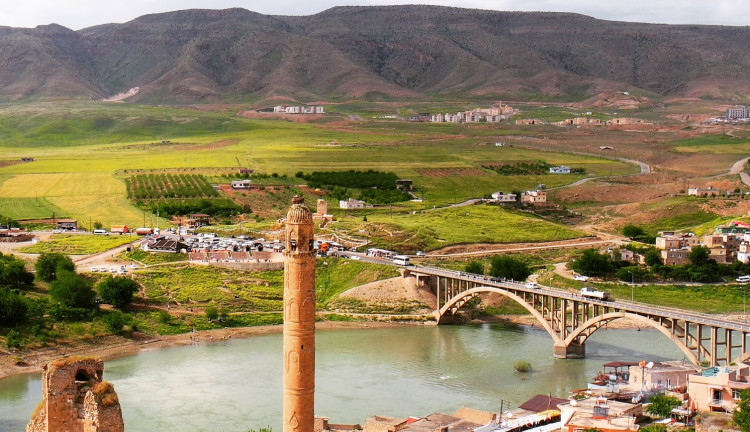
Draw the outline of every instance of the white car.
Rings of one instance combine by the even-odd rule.
[[[529,282],[524,285],[526,289],[538,289],[539,287],[537,283],[533,282]]]
[[[92,267],[91,270],[91,272],[98,272],[99,270],[99,268],[97,267]]]
[[[746,283],[750,282],[750,275],[745,275],[737,278],[736,277],[736,281],[742,283]]]
[[[361,260],[361,257],[357,255],[351,255],[350,258],[354,260]]]
[[[579,281],[584,281],[584,282],[588,280],[589,278],[588,276],[582,275],[575,275],[573,278],[574,280]]]
[[[138,269],[138,266],[135,264],[131,264],[128,266],[132,269]]]

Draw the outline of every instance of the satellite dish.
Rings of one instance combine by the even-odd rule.
[[[507,412],[506,415],[507,418],[510,419],[513,417],[513,413],[511,412]]]
[[[651,361],[647,363],[645,367],[649,369],[651,369],[654,365],[655,364]]]
[[[577,406],[577,402],[574,398],[573,400],[570,400],[570,405],[573,406]]]

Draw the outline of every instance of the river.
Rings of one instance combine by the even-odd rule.
[[[659,332],[615,329],[597,331],[586,344],[586,360],[553,360],[551,338],[543,330],[532,327],[497,324],[451,326],[411,326],[362,330],[318,330],[316,341],[316,414],[327,416],[335,423],[363,423],[366,418],[376,414],[390,416],[428,415],[435,412],[452,413],[461,406],[498,411],[502,400],[514,407],[538,393],[566,397],[571,390],[585,387],[587,381],[599,371],[603,363],[616,360],[680,360],[684,355]],[[119,396],[127,432],[178,431],[246,431],[268,426],[281,431],[281,334],[276,333],[238,340],[217,341],[148,352],[106,363],[104,378],[113,383]],[[41,398],[40,375],[21,375],[0,380],[0,432],[22,431]],[[534,369],[526,374],[514,372],[513,363],[520,360],[529,361]]]

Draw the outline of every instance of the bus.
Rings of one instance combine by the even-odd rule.
[[[402,255],[395,255],[393,258],[393,263],[397,265],[405,266],[409,266],[410,265],[410,261],[408,256]]]

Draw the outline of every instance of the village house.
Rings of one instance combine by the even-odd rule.
[[[413,181],[410,179],[397,179],[396,182],[396,188],[397,190],[406,191],[412,191],[413,189]]]
[[[324,106],[274,106],[274,113],[297,114],[324,114]]]
[[[521,197],[521,202],[524,204],[528,204],[547,203],[547,197],[546,186],[542,185],[538,185],[536,190],[522,192]]]
[[[689,257],[691,250],[686,248],[682,248],[678,249],[666,249],[661,251],[660,255],[662,263],[667,266],[674,266],[685,265],[690,263]]]
[[[517,195],[513,193],[505,193],[501,191],[497,191],[499,192],[496,192],[491,195],[492,199],[499,203],[513,203],[517,201]]]
[[[67,231],[77,230],[78,228],[77,224],[77,220],[71,219],[57,219],[55,223],[56,227],[56,229],[63,230],[69,230]]]
[[[242,180],[236,180],[231,182],[231,185],[232,189],[250,189],[252,185],[250,184],[252,183],[250,179],[246,179]]]
[[[366,204],[366,201],[356,200],[352,198],[347,199],[349,200],[340,200],[339,203],[339,207],[342,209],[360,209],[365,208]]]
[[[548,171],[552,174],[570,174],[571,172],[571,168],[566,166],[558,166],[554,167],[550,167]]]
[[[566,119],[556,123],[558,125],[566,126],[567,125],[574,125],[579,126],[584,125],[588,126],[589,125],[601,125],[604,123],[600,119],[584,117],[577,117],[570,119]]]
[[[744,119],[750,117],[750,110],[745,106],[735,106],[727,109],[726,116],[727,119]]]
[[[685,248],[689,249],[700,244],[698,237],[693,233],[689,232],[683,233],[676,233],[673,231],[661,231],[656,239],[656,247],[659,249],[678,249]]]
[[[742,238],[733,234],[708,234],[703,236],[703,244],[710,249],[710,257],[718,263],[726,264],[734,261]]]
[[[720,191],[712,186],[709,186],[705,188],[700,188],[696,187],[692,188],[688,188],[688,196],[709,197],[715,197],[719,195]]]
[[[750,387],[750,366],[743,363],[737,366],[722,366],[709,368],[689,376],[688,393],[692,408],[701,411],[711,411],[732,412],[736,409],[739,398],[739,392]]]
[[[559,405],[561,415],[562,431],[567,432],[596,429],[602,432],[635,432],[639,431],[638,419],[643,416],[643,408],[641,404],[633,404],[609,400],[601,397],[572,401]]]
[[[660,392],[669,391],[677,389],[686,389],[691,375],[701,371],[701,367],[692,364],[684,361],[650,362],[641,361],[638,365],[630,365],[628,369],[629,373],[628,383],[620,388],[621,391],[651,391]]]

